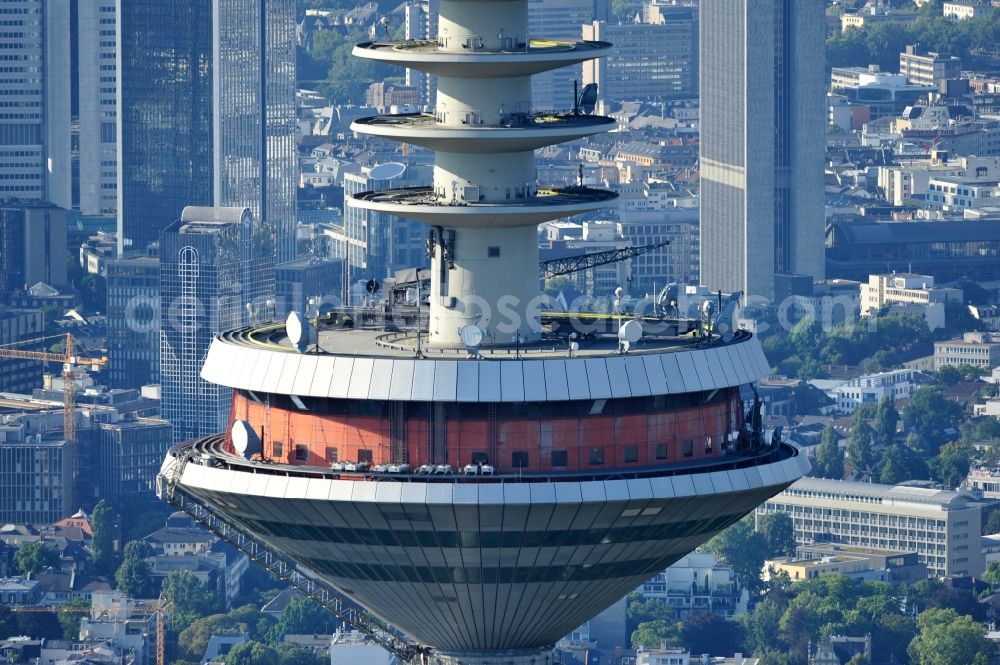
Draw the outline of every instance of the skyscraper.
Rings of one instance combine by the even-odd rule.
[[[186,205],[209,205],[213,202],[212,69],[212,0],[188,0],[166,3],[153,0],[117,0],[118,108],[118,232],[119,254],[130,245],[139,249],[158,239],[161,232],[177,220]]]
[[[199,370],[213,338],[218,332],[241,325],[248,320],[248,304],[255,305],[274,292],[273,249],[269,234],[248,208],[186,207],[178,220],[163,232],[160,239],[161,347],[160,371],[161,393],[161,416],[173,424],[173,441],[178,442],[224,429],[232,393],[230,389],[203,381]]]
[[[71,54],[68,46],[71,18],[69,3],[38,0],[9,0],[3,3],[4,23],[0,38],[0,48],[3,54],[3,103],[0,107],[0,199],[45,200],[65,208],[72,206],[70,145],[71,93]]]
[[[276,236],[277,262],[294,259],[295,202],[297,179],[295,92],[295,8],[293,0],[189,0],[166,4],[145,0],[119,0],[120,113],[119,250],[130,244],[139,248],[156,239],[161,231],[174,222],[185,205],[210,205],[247,208]]]
[[[117,208],[117,132],[116,127],[117,101],[116,0],[71,0],[77,5],[76,44],[77,74],[74,87],[74,113],[77,117],[79,162],[74,174],[78,190],[74,203],[87,216],[115,216]]]
[[[748,295],[773,298],[775,275],[802,274],[821,280],[824,274],[823,105],[824,96],[823,3],[817,0],[706,0],[700,6],[701,172],[701,282],[714,289],[745,291]]]

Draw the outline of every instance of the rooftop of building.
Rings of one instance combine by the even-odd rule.
[[[873,503],[889,505],[898,503],[927,505],[950,509],[960,509],[972,504],[978,504],[978,500],[971,494],[964,492],[899,485],[885,485],[872,483],[804,477],[782,493],[791,495],[811,493],[846,502]]]

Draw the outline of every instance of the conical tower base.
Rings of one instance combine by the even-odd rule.
[[[552,649],[527,649],[525,650],[478,652],[445,652],[435,651],[421,656],[420,665],[555,665],[556,661]]]

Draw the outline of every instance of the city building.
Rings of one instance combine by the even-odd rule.
[[[946,211],[963,211],[969,209],[992,208],[991,213],[1000,215],[1000,180],[957,176],[936,176],[929,179],[926,201],[928,205]]]
[[[749,600],[749,593],[739,586],[732,567],[720,565],[712,553],[692,553],[685,556],[635,589],[645,599],[661,599],[673,608],[678,619],[683,619],[693,612],[712,612],[726,618],[732,618],[734,614],[747,611]]]
[[[583,40],[608,41],[614,45],[612,54],[605,58],[592,60],[583,64],[583,84],[597,83],[602,98],[616,100],[650,100],[660,102],[665,100],[698,98],[698,8],[691,6],[661,6],[657,12],[658,22],[616,24],[598,20],[583,26]]]
[[[870,276],[888,270],[906,271],[929,275],[942,282],[954,281],[973,274],[978,281],[1000,280],[1000,218],[971,221],[899,221],[846,223],[837,221],[831,223],[827,230],[826,244],[827,270],[830,277],[868,281]]]
[[[309,307],[311,298],[323,303],[340,303],[343,291],[343,260],[316,259],[306,258],[278,265],[275,270],[275,309],[273,313],[275,320],[283,320],[289,312],[295,311],[305,314]]]
[[[92,434],[91,454],[93,471],[92,478],[95,496],[102,498],[113,506],[136,505],[150,501],[155,491],[155,480],[159,465],[172,440],[170,422],[154,418],[137,418],[98,423]]]
[[[680,647],[662,647],[658,649],[652,649],[648,650],[641,646],[636,653],[635,665],[759,665],[761,661],[755,657],[745,656],[741,653],[737,653],[732,657],[713,656],[704,654],[691,654],[687,649]]]
[[[917,85],[930,86],[936,89],[945,81],[960,78],[961,72],[961,59],[950,54],[933,52],[920,53],[915,45],[909,45],[899,56],[899,73],[904,76],[912,83]]]
[[[0,114],[0,200],[45,201],[67,209],[72,207],[70,142],[71,106],[71,54],[69,44],[71,13],[69,3],[52,3],[41,0],[13,0],[6,3],[4,30],[0,34],[0,49],[4,54],[4,102]]]
[[[980,576],[985,566],[980,548],[983,504],[968,493],[898,485],[894,486],[858,482],[805,478],[757,508],[757,516],[782,512],[792,518],[797,544],[831,543],[891,550],[917,551],[920,562],[926,565],[930,575],[937,577],[957,575]]]
[[[129,247],[144,248],[178,218],[185,205],[249,208],[268,230],[276,263],[295,259],[295,201],[298,179],[296,143],[298,130],[295,103],[295,6],[293,0],[221,0],[215,3],[161,3],[148,0],[130,0],[118,6],[119,108],[119,255]]]
[[[701,284],[728,292],[742,291],[751,297],[773,298],[775,275],[802,274],[819,281],[825,276],[821,240],[825,223],[823,173],[825,68],[822,49],[815,47],[824,41],[823,3],[767,0],[740,0],[735,3],[707,3],[700,6],[701,120],[700,184],[701,188]]]
[[[834,389],[838,409],[847,413],[852,413],[859,407],[865,405],[877,405],[882,399],[887,397],[894,402],[901,399],[907,399],[918,386],[915,379],[916,371],[911,369],[900,369],[872,374],[863,375],[852,379]]]
[[[969,0],[957,2],[945,2],[941,5],[944,18],[951,18],[957,20],[963,20],[983,16],[995,10],[994,5],[987,1],[977,0]]]
[[[813,543],[815,544],[797,545],[796,556],[802,560],[822,560],[829,557],[844,556],[867,559],[876,573],[875,578],[895,584],[913,584],[927,578],[927,567],[920,561],[917,551],[899,550],[888,550],[869,547],[852,546],[835,543]]]
[[[417,0],[404,6],[404,39],[412,41],[436,39],[438,32],[437,22],[438,14],[438,0]],[[415,88],[420,92],[420,105],[426,109],[433,108],[434,104],[436,88],[436,77],[408,66],[405,70],[404,83]]]
[[[18,577],[11,578],[0,578],[0,602],[7,606],[16,605],[35,605],[40,603],[42,596],[42,591],[41,586],[37,580],[31,580]]]
[[[604,251],[613,251],[627,247],[628,243],[623,236],[619,225],[610,221],[580,222],[551,222],[542,226],[543,236],[540,240],[540,257],[542,261],[578,256]],[[607,297],[614,293],[616,289],[629,283],[632,274],[631,265],[633,258],[563,275],[581,295],[592,297]]]
[[[44,332],[44,313],[36,309],[15,309],[0,307],[0,346],[13,344],[17,342],[39,338]],[[0,392],[26,393],[41,384],[41,371],[38,362],[26,359],[0,358]],[[31,349],[28,344],[21,348]]]
[[[273,252],[262,225],[247,208],[220,208],[186,207],[178,220],[161,234],[159,246],[160,280],[160,376],[162,417],[173,425],[173,442],[183,441],[224,429],[232,393],[231,389],[202,380],[199,369],[214,335],[249,321],[249,311],[272,297],[274,285]]]
[[[948,303],[962,303],[964,298],[962,290],[957,288],[936,287],[934,277],[930,275],[900,273],[870,275],[867,284],[860,284],[861,304],[861,316],[869,316],[887,306],[893,304],[912,304],[928,307],[936,305],[942,307]]]
[[[535,150],[613,129],[613,118],[571,113],[509,118],[532,106],[530,75],[606,55],[609,45],[578,41],[510,50],[510,40],[528,32],[528,3],[475,3],[441,0],[438,41],[431,43],[366,42],[355,46],[354,55],[437,74],[437,115],[382,115],[356,120],[352,131],[433,149],[435,164],[432,183],[354,193],[348,205],[427,222],[431,285],[426,304],[343,307],[319,322],[312,345],[297,314],[280,324],[240,326],[214,337],[200,372],[204,381],[232,391],[231,421],[172,448],[164,460],[157,491],[174,506],[244,534],[232,539],[247,551],[270,548],[310,571],[335,599],[344,595],[413,639],[401,640],[362,618],[355,623],[405,662],[417,657],[429,665],[542,665],[553,661],[552,644],[804,474],[810,465],[796,447],[766,436],[756,415],[747,424],[743,393],[770,371],[757,337],[733,326],[735,301],[696,339],[697,320],[646,321],[641,332],[615,314],[590,314],[583,320],[538,309],[538,224],[611,206],[616,196],[605,189],[535,182]]]
[[[24,426],[2,424],[0,428],[0,524],[21,524],[52,523],[72,514],[74,510],[73,474],[74,468],[73,447],[66,440],[43,438],[41,434],[28,434]]]
[[[349,284],[359,280],[383,279],[402,269],[424,266],[427,262],[426,252],[427,224],[379,211],[347,205],[347,201],[357,194],[393,187],[397,189],[425,184],[432,170],[426,165],[388,162],[369,168],[362,168],[359,173],[345,173],[343,177],[345,205],[342,230],[332,240],[333,256],[345,261]]]
[[[898,164],[878,166],[878,186],[887,202],[896,206],[903,206],[925,197],[930,191],[931,180],[946,176],[964,176],[982,179],[1000,177],[1000,159],[981,157],[952,157],[947,150],[935,150],[930,153],[930,159],[908,160]]]
[[[130,388],[159,383],[160,295],[160,264],[158,256],[134,256],[106,261],[107,319],[107,345],[109,362],[106,382],[113,388]]]
[[[118,198],[117,95],[118,91],[117,60],[117,0],[90,0],[75,3],[77,36],[75,58],[78,82],[74,88],[77,141],[80,148],[74,154],[74,206],[85,216],[116,217]]]
[[[376,108],[380,112],[390,112],[393,107],[397,107],[402,110],[415,110],[419,108],[422,99],[420,87],[382,81],[371,83],[366,90],[365,97],[365,105]]]
[[[581,39],[581,26],[592,23],[596,20],[609,20],[610,3],[602,0],[528,0],[528,28],[516,37],[521,43],[529,39],[545,41],[550,40],[576,42]],[[573,109],[574,80],[582,81],[582,64],[576,64],[541,72],[532,77],[532,97],[535,109],[564,112]],[[507,28],[506,33],[513,35]]]
[[[971,469],[962,485],[962,490],[970,492],[985,499],[1000,499],[1000,468],[979,466]]]
[[[876,556],[868,555],[861,551],[845,551],[820,557],[810,558],[782,557],[767,560],[764,564],[762,578],[766,580],[773,579],[776,575],[785,574],[794,582],[810,579],[815,579],[823,575],[841,575],[858,580],[889,582],[893,584],[913,584],[927,577],[926,567],[919,563],[917,552],[897,553],[893,556],[882,555]],[[852,548],[860,550],[864,548]]]
[[[919,15],[915,12],[900,11],[896,9],[888,10],[880,6],[874,6],[855,13],[844,12],[840,17],[840,26],[843,31],[850,29],[869,27],[882,23],[894,23],[906,26],[914,22]]]
[[[0,263],[0,299],[6,301],[16,291],[23,291],[40,282],[59,287],[67,285],[66,251],[67,225],[66,210],[44,203],[34,203],[0,204],[0,255],[3,259]]]
[[[865,109],[866,122],[871,122],[886,117],[895,116],[936,90],[929,86],[911,83],[904,75],[886,72],[864,70],[857,72],[850,70],[841,69],[834,79],[836,83],[831,86],[843,96],[851,109]]]
[[[966,332],[961,339],[938,341],[934,342],[934,369],[940,369],[947,366],[972,366],[990,369],[1000,366],[1000,341],[995,334],[980,332]]]

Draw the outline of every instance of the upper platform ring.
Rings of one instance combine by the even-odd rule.
[[[444,50],[435,40],[377,41],[360,43],[353,48],[353,56],[390,63],[440,76],[466,78],[489,78],[527,76],[601,57],[610,54],[613,44],[601,41],[564,41],[539,39],[530,41],[522,50],[498,51],[478,49],[473,46],[464,51]]]

